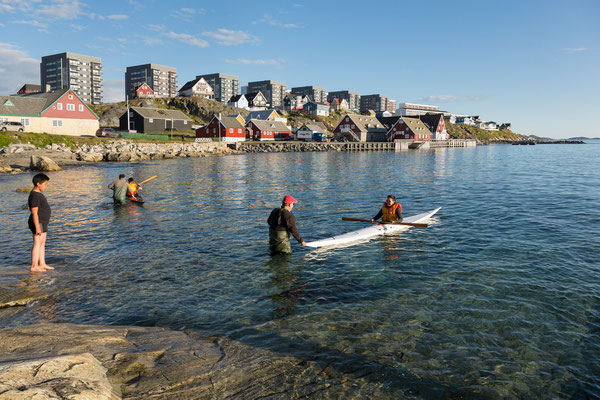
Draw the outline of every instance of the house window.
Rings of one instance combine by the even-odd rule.
[[[242,133],[242,129],[240,127],[238,130],[238,133]]]
[[[73,95],[71,94],[69,94],[68,97],[69,100],[72,100],[73,99]]]
[[[230,133],[234,133],[234,129],[232,128],[230,128],[229,131]]]
[[[149,118],[149,123],[153,123],[153,118]]]
[[[184,125],[187,125],[187,122],[189,121],[185,120],[184,123]]]
[[[56,127],[62,127],[62,120],[53,120],[53,126]]]
[[[74,104],[70,104],[70,103],[66,105],[67,112],[68,111],[75,111],[75,106]]]
[[[62,110],[62,103],[57,103],[57,108],[58,110]]]
[[[22,117],[21,122],[24,126],[29,126],[29,119],[27,118],[23,118]]]
[[[79,111],[82,112],[84,111],[84,106],[83,105],[79,105]]]
[[[213,128],[213,133],[216,133],[216,128]]]

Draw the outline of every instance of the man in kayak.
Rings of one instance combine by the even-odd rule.
[[[402,222],[402,208],[401,204],[396,202],[396,199],[394,195],[388,195],[386,201],[375,217],[370,220],[373,222],[381,217],[383,222]]]
[[[128,178],[128,183],[129,187],[127,197],[131,198],[134,200],[138,201],[142,201],[142,197],[138,194],[138,190],[142,190],[142,186],[137,184],[134,180],[133,178]]]
[[[113,190],[113,200],[115,204],[125,204],[126,202],[127,193],[129,192],[129,186],[125,179],[125,175],[120,173],[119,179],[115,181],[108,185],[108,188]]]
[[[289,195],[286,195],[282,202],[282,206],[273,210],[268,218],[269,230],[269,242],[271,253],[291,253],[290,234],[303,246],[307,244],[302,238],[297,230],[295,217],[291,212],[295,203],[297,203],[296,199]]]

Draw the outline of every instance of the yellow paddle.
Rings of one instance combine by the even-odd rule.
[[[139,183],[138,185],[140,185],[149,181],[157,177],[159,175],[154,175],[156,176],[153,176]]]
[[[397,222],[393,222],[373,221],[380,224],[383,224],[405,225],[415,227],[420,227],[424,228],[428,227],[428,225],[423,223],[417,223]],[[347,221],[369,222],[371,222],[371,220],[352,218],[346,217],[342,217],[342,220]]]

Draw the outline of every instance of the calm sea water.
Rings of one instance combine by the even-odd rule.
[[[343,372],[361,371],[361,375],[399,395],[409,388],[444,386],[458,387],[493,398],[596,398],[600,396],[600,142],[583,145],[493,146],[401,152],[251,154],[225,157],[140,162],[135,164],[105,163],[71,168],[50,175],[51,179],[46,195],[53,210],[47,247],[48,261],[57,271],[26,281],[32,290],[49,296],[25,308],[0,310],[0,327],[43,322],[69,322],[103,324],[133,324],[197,330],[208,335],[226,336],[250,345],[306,359],[322,361]],[[389,192],[396,195],[408,216],[441,207],[428,229],[413,229],[346,248],[323,250],[302,249],[293,241],[294,253],[290,258],[269,257],[266,217],[286,193],[300,200],[295,210],[300,232],[308,241],[364,227],[363,223],[343,222],[341,216],[372,218]],[[31,174],[0,176],[0,287],[16,287],[27,277],[31,237],[27,227],[26,195],[14,190],[30,184]],[[121,171],[140,180],[156,174],[160,176],[144,186],[145,206],[112,207],[107,186]]]

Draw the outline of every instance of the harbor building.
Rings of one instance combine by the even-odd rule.
[[[227,103],[231,98],[233,96],[240,94],[239,79],[237,76],[218,73],[212,73],[214,74],[198,75],[197,74],[196,79],[204,78],[208,85],[213,89],[214,95],[214,100],[218,101],[222,103]]]
[[[270,105],[271,108],[275,108],[280,109],[283,107],[283,101],[286,94],[286,88],[285,83],[276,81],[268,80],[262,81],[248,82],[248,92],[261,92],[265,97]]]
[[[400,103],[398,106],[398,115],[403,116],[413,116],[424,115],[428,113],[439,113],[439,107],[430,105],[426,105],[410,103]]]
[[[132,98],[134,97],[135,91],[141,84],[146,83],[152,89],[154,97],[161,98],[171,98],[177,96],[177,75],[176,68],[154,64],[144,64],[140,65],[126,67],[125,78],[125,94]]]
[[[40,77],[41,87],[44,92],[60,90],[61,89],[72,89],[84,103],[98,104],[102,102],[103,94],[103,90],[102,67],[100,58],[66,52],[42,57],[40,65]]]

